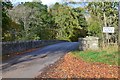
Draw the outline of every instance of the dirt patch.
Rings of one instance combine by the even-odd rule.
[[[42,73],[41,73],[36,77],[37,79],[40,78],[118,78],[118,70],[120,70],[120,66],[115,66],[99,63],[88,63],[84,61],[81,59],[79,59],[75,57],[71,54],[66,54],[66,55],[54,64],[49,66],[44,69]]]

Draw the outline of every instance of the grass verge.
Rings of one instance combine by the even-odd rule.
[[[117,46],[110,46],[103,49],[100,49],[96,51],[91,50],[83,51],[73,51],[72,54],[76,57],[81,58],[85,61],[90,62],[98,62],[107,64],[111,65],[115,65],[120,66],[120,64],[118,64],[118,61],[120,61],[120,58],[118,56],[118,50],[117,52],[118,48]]]

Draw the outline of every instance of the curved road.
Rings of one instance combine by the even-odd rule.
[[[13,59],[9,60],[9,62],[6,62],[1,65],[3,66],[2,69],[3,67],[2,73],[2,77],[5,78],[33,78],[37,76],[41,71],[42,73],[42,69],[49,65],[54,63],[67,53],[73,50],[77,50],[78,48],[78,42],[62,42],[64,43],[60,43],[48,46],[41,49],[38,49],[32,52],[26,53],[24,55],[18,56]]]

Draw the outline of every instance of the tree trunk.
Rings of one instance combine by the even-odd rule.
[[[107,27],[106,17],[105,10],[105,8],[103,12],[104,22],[104,27]],[[106,40],[105,40],[108,46],[109,42],[109,36],[107,32],[106,34]],[[102,2],[103,4],[103,8],[104,6],[104,2]]]
[[[119,2],[119,23],[118,28],[119,26],[118,30],[119,28],[118,35],[118,50],[120,53],[120,0]]]

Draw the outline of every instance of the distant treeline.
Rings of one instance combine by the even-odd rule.
[[[115,27],[115,34],[108,34],[116,37],[117,37],[118,23],[118,3],[116,2],[96,2],[98,3],[92,2],[88,3],[88,5],[83,8],[79,7],[75,8],[68,6],[68,2],[67,4],[62,4],[56,3],[53,5],[48,7],[40,2],[28,2],[22,3],[18,5],[15,7],[12,6],[11,2],[2,2],[2,32],[3,32],[2,36],[2,40],[4,41],[8,41],[27,40],[48,40],[57,39],[62,40],[77,41],[79,37],[84,37],[87,35],[93,36],[97,36],[101,38],[104,38],[105,36],[106,35],[102,34],[102,27],[104,26],[104,22],[106,22],[106,25]],[[104,17],[103,12],[105,12],[105,16]],[[106,18],[106,21],[103,20]],[[87,16],[87,18],[84,17]]]

